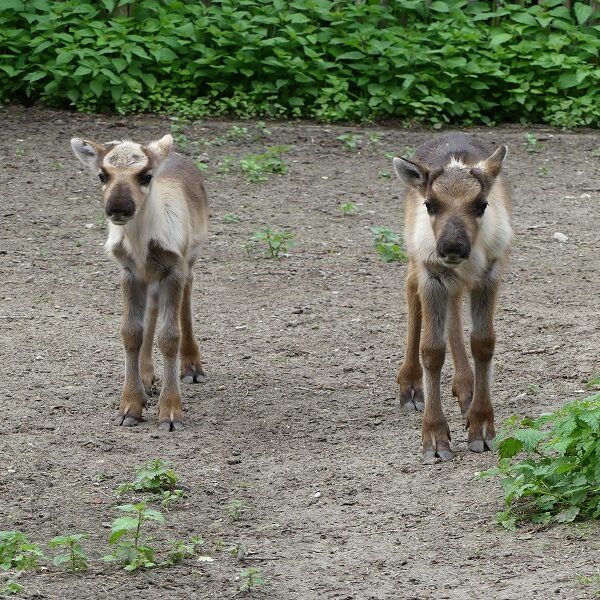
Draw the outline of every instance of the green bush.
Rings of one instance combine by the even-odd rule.
[[[527,8],[511,2],[491,11],[492,2],[454,0],[426,2],[411,0],[346,2],[339,0],[213,0],[206,2],[139,0],[130,5],[131,16],[116,16],[116,0],[3,0],[0,10],[0,102],[21,102],[39,99],[54,107],[72,106],[79,110],[165,111],[197,116],[232,113],[242,117],[259,116],[315,117],[326,120],[366,120],[393,115],[410,121],[488,123],[504,121],[543,122],[561,126],[598,125],[600,118],[600,71],[597,65],[600,40],[591,5],[575,1],[571,10],[560,0],[544,0]]]
[[[570,522],[576,519],[600,519],[600,394],[585,399],[568,403],[557,411],[534,420],[515,417],[510,418],[494,442],[500,457],[498,467],[485,472],[483,476],[497,475],[501,477],[505,496],[505,510],[497,514],[497,521],[508,529],[514,529],[522,522],[529,521],[540,524],[556,522]]]

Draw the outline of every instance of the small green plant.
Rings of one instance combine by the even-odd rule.
[[[267,252],[266,257],[275,259],[282,255],[287,254],[293,246],[294,242],[293,237],[293,233],[289,231],[274,231],[269,228],[264,228],[254,233],[254,234],[246,245],[247,251],[252,243],[257,243],[265,248]]]
[[[244,510],[244,503],[240,500],[237,499],[230,502],[226,507],[227,515],[230,521],[233,522],[238,521],[241,517]]]
[[[20,584],[13,580],[8,580],[2,588],[0,588],[0,596],[10,596],[18,594],[24,590],[24,586]]]
[[[231,545],[227,550],[228,554],[233,558],[240,559],[245,556],[247,551],[245,546],[242,543],[238,542]]]
[[[116,491],[117,495],[121,495],[131,491],[161,493],[165,491],[169,491],[174,490],[178,478],[174,471],[161,460],[157,459],[149,463],[137,471],[133,481],[119,486]]]
[[[599,387],[600,387],[600,374],[590,380],[586,385],[589,389],[593,389]]]
[[[339,208],[342,215],[346,216],[350,216],[354,215],[357,211],[357,207],[355,203],[350,202],[341,204]]]
[[[540,387],[536,384],[532,383],[527,385],[527,391],[533,395],[535,395],[539,394],[540,390]]]
[[[209,169],[209,165],[204,162],[200,161],[195,161],[195,166],[201,171],[206,171]]]
[[[266,583],[263,578],[261,570],[257,568],[251,567],[241,571],[240,576],[242,583],[240,587],[240,591],[250,591],[262,588],[264,587]]]
[[[288,165],[282,160],[281,155],[289,150],[289,146],[280,145],[269,148],[264,152],[259,154],[248,155],[241,159],[239,164],[243,174],[248,181],[254,183],[263,182],[268,180],[268,174],[286,174],[288,171]]]
[[[384,227],[373,227],[372,229],[374,246],[377,253],[384,262],[391,262],[395,261],[406,262],[408,258],[403,248],[400,236],[388,228]]]
[[[179,541],[179,540],[170,542],[171,547],[164,563],[167,566],[178,564],[182,562],[187,558],[195,556],[198,548],[204,544],[204,540],[200,537],[194,537],[190,538],[189,542]]]
[[[107,226],[107,222],[106,215],[103,211],[97,216],[95,224],[97,229],[101,230],[105,230]]]
[[[227,213],[223,215],[222,220],[225,223],[236,223],[240,221],[240,217],[232,213]]]
[[[29,541],[26,535],[19,531],[0,531],[0,569],[7,571],[13,569],[20,571],[27,571],[39,569],[39,562],[45,558],[44,554],[38,544]]]
[[[223,174],[230,174],[232,170],[233,164],[233,158],[226,154],[218,165],[217,169],[218,173]]]
[[[526,148],[526,151],[530,153],[537,153],[542,151],[543,145],[539,141],[535,135],[530,133],[525,133],[524,136]]]
[[[233,140],[241,140],[249,138],[250,134],[247,127],[241,126],[233,125],[228,132],[227,136]]]
[[[64,165],[62,162],[58,161],[53,161],[52,166],[53,169],[56,170],[62,170],[64,169]]]
[[[379,145],[381,141],[381,134],[375,133],[370,133],[368,136],[368,141],[370,145]]]
[[[378,176],[383,179],[388,179],[391,177],[391,173],[389,171],[385,170],[379,172]]]
[[[343,142],[346,150],[350,151],[354,151],[358,149],[359,145],[362,140],[362,136],[358,134],[350,133],[346,133],[337,137],[336,139]]]
[[[189,140],[187,136],[183,131],[183,124],[178,122],[171,125],[171,133],[173,137],[175,143],[178,149],[184,151],[188,149],[189,145]]]
[[[542,416],[534,420],[514,416],[507,421],[494,443],[499,455],[498,466],[482,473],[482,477],[499,476],[503,487],[505,510],[497,514],[496,521],[506,528],[514,530],[520,524],[527,521],[539,524],[572,522],[576,519],[600,519],[600,495],[598,491],[600,472],[600,394],[588,398],[569,402],[556,412]]]
[[[550,168],[549,167],[545,165],[541,165],[538,169],[538,171],[539,175],[545,177],[549,176],[550,172]]]
[[[17,148],[16,150],[15,148],[15,155],[18,157],[23,157],[25,153],[25,150],[21,148]]]
[[[599,573],[591,576],[586,576],[578,574],[576,578],[579,583],[583,585],[589,586],[594,588],[594,595],[600,597],[600,571]]]
[[[69,535],[57,536],[49,541],[50,548],[65,548],[67,553],[57,555],[52,562],[57,566],[67,565],[68,570],[74,572],[88,569],[88,558],[80,542],[84,539],[88,537],[88,534],[73,534]]]
[[[155,499],[160,501],[161,505],[167,509],[173,504],[177,503],[185,497],[184,491],[180,489],[175,489],[173,490],[166,490],[162,492],[162,494],[155,496],[154,500]]]
[[[264,121],[257,121],[255,125],[257,130],[261,135],[266,137],[272,134],[272,131],[269,129]]]
[[[147,508],[147,502],[143,501],[136,504],[128,504],[118,507],[120,511],[128,513],[112,522],[111,529],[111,534],[108,541],[114,548],[110,554],[103,557],[105,562],[118,562],[123,565],[125,570],[132,571],[142,568],[151,568],[156,566],[156,550],[148,545],[148,541],[142,538],[142,528],[145,523],[152,522],[164,523],[164,518],[161,513],[153,509]]]
[[[414,157],[416,150],[414,147],[405,147],[403,153],[402,151],[402,156],[405,158],[409,159],[409,160]]]

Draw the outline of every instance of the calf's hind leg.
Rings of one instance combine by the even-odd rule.
[[[193,317],[191,299],[193,284],[193,276],[191,268],[184,285],[180,316],[181,330],[180,365],[180,370],[181,378],[184,383],[198,383],[205,382],[207,379],[202,366],[202,356],[198,344],[194,338],[193,329]]]
[[[159,399],[158,428],[164,430],[175,430],[183,428],[183,410],[179,386],[178,367],[178,357],[181,334],[179,319],[181,306],[183,286],[183,279],[177,267],[173,267],[161,280],[158,287],[159,301],[159,315],[160,327],[158,333],[158,346],[163,356],[164,368],[162,387]]]
[[[416,272],[409,265],[409,272],[405,281],[408,312],[407,321],[407,337],[405,358],[397,373],[397,382],[399,386],[399,396],[401,408],[404,412],[422,411],[424,407],[424,399],[422,383],[422,370],[419,358],[419,348],[422,322],[421,305],[418,290],[418,280]]]
[[[158,295],[155,289],[148,290],[146,316],[145,314],[143,341],[140,354],[140,367],[142,379],[146,392],[150,393],[152,390],[156,381],[154,368],[153,355],[153,344],[158,313]]]

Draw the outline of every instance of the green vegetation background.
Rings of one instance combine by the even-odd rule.
[[[3,0],[0,4],[0,102],[42,102],[54,107],[73,107],[80,111],[175,112],[191,116],[230,114],[240,116],[307,117],[331,121],[360,121],[396,117],[410,121],[463,123],[540,122],[561,126],[598,126],[600,119],[599,27],[593,3],[543,0],[538,4],[489,2],[400,0],[333,1],[329,0],[220,0],[185,2],[179,0],[120,2],[113,0]]]

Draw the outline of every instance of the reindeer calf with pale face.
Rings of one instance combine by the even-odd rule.
[[[406,355],[397,375],[401,408],[406,411],[423,410],[422,439],[422,455],[426,462],[452,459],[449,428],[441,406],[440,379],[448,338],[454,364],[453,395],[457,397],[468,431],[468,448],[479,453],[490,448],[495,432],[490,388],[491,364],[495,343],[493,319],[501,275],[507,262],[511,240],[511,201],[508,186],[500,172],[506,152],[506,146],[496,147],[463,134],[452,133],[440,136],[421,145],[412,159],[394,158],[393,163],[397,175],[407,187],[405,198],[405,237],[409,259],[406,287],[408,310]],[[461,318],[462,299],[465,292],[470,293],[472,322],[471,347],[475,368],[474,376],[464,345]],[[422,383],[424,367],[425,390]],[[419,359],[420,349],[423,367]]]
[[[123,316],[121,332],[126,355],[125,381],[116,424],[130,426],[138,424],[147,401],[146,391],[152,389],[155,382],[152,352],[154,335],[158,320],[158,345],[163,355],[164,372],[159,402],[159,429],[174,430],[184,427],[179,378],[190,383],[206,381],[199,348],[193,335],[191,300],[193,277],[192,269],[207,231],[207,205],[202,176],[191,160],[172,151],[173,139],[169,134],[157,141],[144,145],[129,141],[117,141],[102,145],[93,141],[73,137],[71,144],[76,157],[99,178],[102,188],[102,202],[108,221],[109,233],[105,248],[122,266]]]

